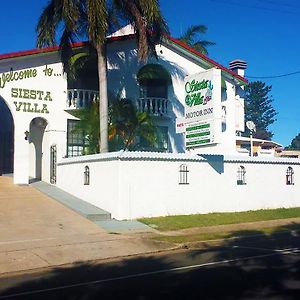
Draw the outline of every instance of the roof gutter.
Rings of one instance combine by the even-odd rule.
[[[170,46],[176,50],[182,53],[195,61],[200,65],[206,69],[212,68],[215,67],[221,70],[224,77],[229,80],[233,80],[235,84],[240,85],[247,85],[248,83],[247,79],[246,79],[211,59],[182,42],[178,40],[166,35],[164,39],[163,38],[163,43],[164,43]]]

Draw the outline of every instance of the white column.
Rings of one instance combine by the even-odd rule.
[[[14,183],[17,184],[28,184],[29,182],[29,144],[28,140],[25,140],[25,132],[28,131],[29,133],[29,126],[24,125],[24,123],[15,121],[15,125],[14,150]]]

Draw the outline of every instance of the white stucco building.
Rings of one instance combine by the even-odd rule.
[[[244,76],[245,63],[241,61],[235,61],[227,68],[190,48],[176,39],[166,36],[161,44],[156,47],[158,59],[150,59],[146,64],[138,61],[134,34],[125,31],[108,37],[108,93],[114,95],[119,94],[134,101],[139,110],[146,111],[152,116],[160,137],[151,152],[119,152],[86,156],[80,156],[85,146],[85,137],[72,131],[77,121],[72,112],[87,106],[97,97],[96,65],[91,65],[88,73],[83,72],[77,80],[72,80],[64,74],[57,47],[33,50],[0,55],[0,173],[13,173],[15,184],[27,184],[32,180],[43,180],[108,211],[117,219],[127,219],[145,216],[157,216],[171,214],[243,210],[287,206],[299,206],[295,184],[298,180],[299,161],[270,158],[250,158],[237,151],[237,133],[244,130],[244,110],[243,87],[247,82]],[[196,125],[202,126],[207,120],[198,119],[188,125],[186,112],[187,96],[204,88],[203,83],[213,85],[212,107],[208,109],[204,100],[196,97],[200,102],[201,114],[213,111],[214,121],[208,125],[212,132],[194,131]],[[176,127],[183,125],[190,128],[191,134],[176,133]],[[254,199],[257,191],[265,191],[269,200]],[[75,52],[86,47],[86,43],[73,44]],[[193,138],[210,134],[205,141]],[[191,87],[192,79],[198,87]],[[196,73],[204,80],[198,81]],[[186,138],[191,146],[186,148]],[[230,199],[224,203],[224,197]]]
[[[69,132],[74,125],[72,111],[88,105],[97,92],[97,79],[85,74],[78,80],[71,82],[62,71],[62,65],[57,47],[0,55],[0,79],[1,119],[5,119],[5,132],[11,132],[6,136],[2,135],[2,153],[1,158],[2,172],[14,172],[14,182],[18,184],[26,184],[30,178],[39,179],[50,182],[51,151],[57,159],[81,154],[82,148],[81,142]],[[130,98],[135,102],[139,110],[146,111],[152,116],[161,136],[160,141],[153,150],[174,153],[183,153],[185,149],[184,144],[184,134],[176,134],[175,119],[184,117],[184,80],[187,76],[204,71],[208,69],[215,68],[222,75],[222,85],[219,89],[222,94],[222,134],[219,143],[202,150],[217,153],[235,153],[235,140],[236,130],[243,130],[244,125],[243,112],[242,86],[247,82],[243,77],[211,60],[171,37],[166,37],[161,45],[157,46],[158,59],[151,59],[146,63],[138,63],[133,33],[120,36],[114,35],[108,39],[108,93],[115,95],[119,92],[122,97]],[[85,43],[74,44],[75,51],[79,51],[84,47]],[[96,75],[95,66],[91,73]]]

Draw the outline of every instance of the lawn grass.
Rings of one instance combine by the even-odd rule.
[[[294,224],[294,225],[265,228],[261,228],[254,230],[233,231],[223,232],[210,232],[195,234],[186,235],[170,236],[162,236],[160,235],[153,238],[155,240],[163,241],[176,244],[182,244],[184,243],[199,242],[217,240],[221,239],[234,238],[243,238],[253,236],[264,235],[266,236],[280,233],[289,232],[292,230],[296,230],[299,232],[300,228],[300,224]]]
[[[229,213],[214,213],[206,214],[184,215],[162,217],[148,218],[143,218],[138,220],[156,229],[162,231],[178,230],[183,229],[197,227],[204,227],[218,225],[236,224],[240,223],[261,221],[281,219],[286,219],[291,218],[300,217],[300,207],[295,208],[287,208],[271,209],[252,211]]]

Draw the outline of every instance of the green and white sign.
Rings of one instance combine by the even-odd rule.
[[[187,77],[185,81],[185,112],[186,142],[186,148],[198,147],[210,144],[218,143],[220,139],[221,129],[221,70],[217,69],[210,69],[210,70],[193,75]]]
[[[196,147],[209,144],[215,143],[214,128],[215,125],[213,121],[202,121],[204,122],[199,122],[186,124],[186,148]]]

